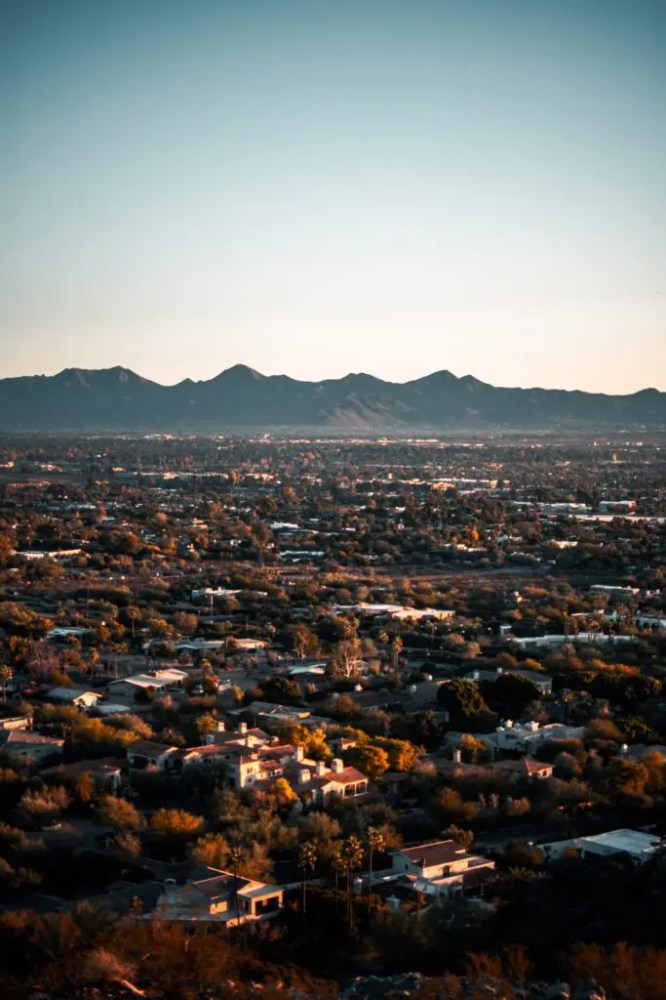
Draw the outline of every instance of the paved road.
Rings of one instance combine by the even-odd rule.
[[[517,841],[538,843],[542,841],[547,841],[548,837],[542,825],[534,824],[525,824],[484,833],[480,833],[475,839],[476,844],[487,849],[501,847],[510,842]]]
[[[96,838],[102,835],[109,835],[114,832],[111,827],[98,824],[87,818],[71,818],[62,821],[58,827],[28,834],[31,839],[40,840],[48,847],[57,846],[75,848],[85,847],[94,848],[99,846]]]

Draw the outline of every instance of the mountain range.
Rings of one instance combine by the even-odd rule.
[[[471,376],[457,377],[445,370],[409,382],[396,384],[362,373],[315,382],[300,381],[284,375],[265,376],[244,365],[237,365],[206,381],[185,380],[171,387],[158,384],[121,367],[97,370],[66,369],[53,376],[31,376],[0,379],[0,429],[16,431],[181,431],[220,432],[228,430],[319,429],[334,432],[471,429],[531,429],[625,427],[666,427],[666,394],[649,388],[629,395],[608,395],[574,391],[494,387]]]

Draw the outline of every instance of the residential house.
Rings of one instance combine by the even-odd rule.
[[[101,693],[93,691],[84,688],[59,686],[50,689],[45,696],[48,701],[73,706],[84,710],[94,708],[102,697]]]
[[[633,621],[638,629],[648,629],[654,632],[666,630],[666,617],[660,614],[652,614],[638,613]]]
[[[262,701],[254,701],[242,710],[258,721],[272,721],[279,725],[286,725],[299,723],[310,715],[310,710],[299,707],[284,705]]]
[[[282,887],[263,883],[256,880],[245,878],[220,869],[206,868],[181,887],[172,878],[167,880],[154,912],[146,915],[147,920],[156,917],[169,920],[224,923],[232,926],[274,917],[283,905],[284,891]]]
[[[367,794],[370,780],[360,770],[349,766],[345,767],[342,759],[334,758],[330,768],[323,762],[302,761],[297,774],[294,790],[301,796],[311,803],[323,803],[333,795],[346,800],[357,799]]]
[[[597,593],[623,600],[629,600],[639,595],[641,589],[635,587],[612,585],[595,584],[590,587],[590,593]]]
[[[170,761],[178,751],[177,747],[144,740],[139,740],[130,744],[127,748],[127,759],[130,770],[147,771],[158,771],[165,772],[169,769]]]
[[[0,732],[20,729],[21,730],[29,729],[30,723],[30,718],[26,715],[19,715],[0,718]]]
[[[108,793],[116,795],[120,792],[122,777],[122,769],[125,761],[114,758],[102,758],[98,759],[78,761],[66,764],[60,764],[42,771],[41,776],[50,777],[75,779],[85,773],[90,774],[95,790],[99,793]]]
[[[108,685],[109,695],[113,697],[135,699],[138,692],[143,691],[163,692],[180,688],[189,676],[187,672],[174,668],[167,668],[149,673],[139,674],[112,681]]]
[[[14,764],[33,766],[54,755],[61,755],[64,739],[55,738],[34,732],[20,729],[14,729],[9,731],[0,732],[0,749],[6,753]]]
[[[268,642],[264,640],[252,638],[236,638],[235,643],[237,652],[242,653],[253,653],[257,654],[265,651],[268,647]]]
[[[601,856],[605,857],[621,854],[628,855],[635,864],[642,864],[651,859],[663,846],[663,842],[658,836],[630,829],[619,829],[601,834],[539,845],[548,859],[561,858],[569,852],[578,852],[582,858],[589,856]]]
[[[440,686],[445,682],[441,679],[434,680],[430,675],[426,675],[423,680],[408,686],[405,690],[400,699],[401,704],[407,711],[414,711],[437,706],[437,694]]]
[[[543,697],[552,693],[552,678],[547,674],[531,670],[517,669],[513,669],[505,671],[501,667],[494,670],[487,670],[475,669],[463,679],[479,682],[495,683],[503,676],[514,676],[521,677],[534,685]]]
[[[463,847],[452,839],[428,842],[392,852],[392,871],[394,875],[409,879],[415,889],[427,895],[454,898],[466,892],[479,891],[494,869],[494,862],[484,857],[468,853]]]
[[[75,638],[81,640],[85,637],[92,634],[93,629],[86,627],[70,627],[56,626],[48,630],[46,637],[48,640],[56,642],[65,642],[70,638]]]
[[[214,736],[214,743],[233,749],[235,747],[256,748],[271,743],[274,738],[259,727],[249,728],[246,722],[240,722],[236,730],[232,731],[227,731],[221,728]]]
[[[243,747],[236,747],[232,749],[228,749],[225,758],[225,775],[227,783],[233,788],[242,789],[256,785],[265,780],[265,775],[262,771],[261,762],[257,750]]]
[[[390,613],[390,617],[395,620],[418,621],[422,620],[431,621],[440,621],[449,620],[456,616],[454,610],[432,608],[418,609],[411,607],[403,607],[398,610]]]
[[[267,743],[260,747],[250,748],[242,746],[226,746],[225,769],[226,778],[231,787],[242,789],[250,787],[266,787],[279,777],[285,775],[285,770],[291,766],[290,778],[293,782],[295,771],[303,760],[303,750],[289,744]]]
[[[534,750],[549,740],[582,739],[585,734],[585,727],[578,727],[555,723],[550,723],[542,726],[537,722],[515,723],[511,720],[506,720],[503,725],[498,727],[494,733],[479,736],[496,756],[501,751],[511,751],[526,752]]]
[[[539,636],[532,636],[520,637],[505,632],[503,638],[525,650],[562,646],[572,643],[584,645],[591,645],[618,644],[635,641],[632,636],[612,634],[607,634],[600,632],[580,632],[573,635],[559,634],[546,634]]]
[[[549,723],[542,726],[537,722],[515,723],[511,720],[507,720],[492,733],[472,733],[473,738],[484,745],[490,757],[499,758],[503,753],[533,754],[545,743],[551,740],[579,740],[584,738],[585,728],[556,723]],[[445,755],[458,761],[462,759],[462,745],[467,734],[457,731],[451,730],[444,735],[441,749]]]
[[[552,777],[555,765],[537,760],[528,756],[516,760],[511,759],[496,761],[488,765],[494,773],[506,777],[515,782],[525,779],[530,781],[545,780]]]

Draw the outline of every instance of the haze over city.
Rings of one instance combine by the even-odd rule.
[[[22,0],[0,12],[0,115],[3,140],[0,161],[0,297],[1,377],[121,364],[162,383],[208,378],[238,361],[264,372],[316,380],[361,370],[399,383],[442,368],[500,385],[534,385],[622,393],[650,386],[666,389],[664,282],[666,119],[663,113],[666,6],[656,2],[423,2],[177,2],[100,4]]]

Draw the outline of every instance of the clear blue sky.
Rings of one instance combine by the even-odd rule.
[[[541,385],[623,392],[650,385],[666,390],[666,2],[662,0],[46,0],[1,0],[0,13],[0,375],[53,373],[67,366],[105,367],[120,363],[161,382],[210,377],[236,362],[312,380],[362,370],[400,382],[442,368],[505,385]]]

